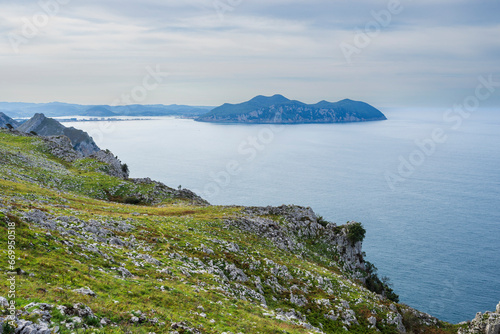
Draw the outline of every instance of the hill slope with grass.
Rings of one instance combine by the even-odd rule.
[[[64,160],[54,154],[54,147],[42,137],[0,129],[0,234],[2,278],[0,282],[0,326],[4,333],[350,333],[456,333],[458,328],[396,302],[398,296],[376,276],[374,266],[363,260],[362,243],[365,232],[361,224],[353,222],[341,225],[326,222],[309,208],[294,206],[270,207],[238,207],[212,206],[188,190],[171,188],[148,179],[123,179],[108,175],[106,163],[90,158]]]

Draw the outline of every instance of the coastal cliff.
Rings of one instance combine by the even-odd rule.
[[[365,231],[359,223],[351,222],[341,225],[325,221],[310,208],[295,206],[265,207],[212,206],[187,189],[174,189],[149,179],[124,179],[109,173],[111,165],[97,157],[69,156],[72,148],[67,139],[42,137],[9,130],[0,130],[0,243],[7,249],[8,231],[15,230],[15,264],[8,263],[5,255],[0,261],[13,285],[4,280],[0,284],[5,293],[1,298],[0,328],[7,333],[65,333],[87,331],[98,333],[322,333],[455,333],[468,325],[451,325],[397,302],[397,295],[379,280],[371,265],[364,260],[362,243]]]

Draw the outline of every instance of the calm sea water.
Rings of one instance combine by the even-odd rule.
[[[194,190],[214,204],[268,205],[297,204],[312,207],[316,213],[333,222],[342,223],[351,220],[363,222],[368,232],[363,246],[369,260],[379,268],[379,274],[389,276],[402,302],[450,322],[457,322],[473,318],[477,311],[493,310],[500,299],[500,111],[478,111],[459,125],[457,117],[443,120],[444,111],[400,110],[384,110],[389,121],[352,124],[292,125],[274,127],[269,125],[237,125],[200,123],[190,120],[166,118],[143,121],[65,123],[90,132],[100,147],[110,149],[129,165],[132,177],[151,177],[173,187],[180,186]],[[415,141],[428,143],[422,149]]]

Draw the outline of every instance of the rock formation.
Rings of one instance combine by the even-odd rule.
[[[75,150],[79,152],[84,156],[88,156],[99,151],[99,147],[95,144],[94,140],[85,132],[72,127],[68,128],[57,121],[53,119],[45,117],[43,114],[35,114],[32,118],[19,126],[17,130],[27,133],[35,133],[41,136],[59,136],[63,135],[69,138]]]
[[[458,334],[500,334],[500,301],[496,308],[495,312],[488,311],[484,313],[478,312],[475,317],[469,322],[465,323],[468,327],[461,329],[459,329]]]

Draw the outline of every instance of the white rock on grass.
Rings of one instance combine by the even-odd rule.
[[[0,306],[3,307],[8,307],[9,305],[8,300],[6,298],[2,297],[0,297]]]
[[[87,295],[95,297],[96,295],[97,294],[90,289],[91,288],[86,287],[84,288],[74,289],[73,291],[80,294],[85,295]]]

